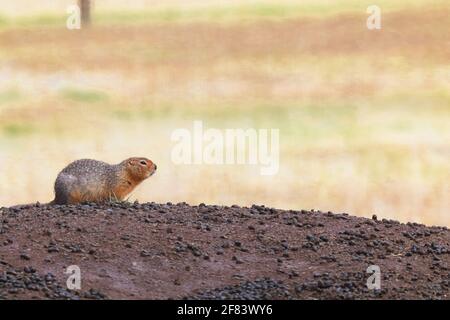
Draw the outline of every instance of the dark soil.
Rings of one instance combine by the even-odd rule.
[[[445,227],[428,227],[413,223],[402,224],[396,221],[371,219],[314,211],[285,211],[255,205],[250,208],[180,204],[132,203],[117,203],[108,205],[51,206],[37,204],[0,209],[0,298],[9,299],[35,298],[78,299],[128,298],[133,299],[409,299],[449,299],[450,266],[450,230]],[[78,265],[81,270],[81,290],[68,290],[66,268],[70,265]],[[365,271],[371,265],[379,265],[381,272],[381,290],[369,290],[365,284],[370,274]]]

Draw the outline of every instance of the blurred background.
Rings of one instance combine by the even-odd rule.
[[[449,226],[450,136],[450,10],[447,0],[375,1],[381,9],[381,30],[368,31],[366,9],[374,1],[358,0],[278,0],[244,1],[184,0],[146,1],[92,0],[91,27],[78,30],[66,29],[67,7],[78,2],[67,0],[0,0],[0,206],[52,200],[54,178],[62,168],[75,159],[90,157],[115,164],[130,156],[147,156],[158,164],[158,173],[135,190],[129,200],[173,202],[250,205],[254,203],[286,209],[317,209],[369,217],[375,213],[379,217]],[[171,132],[177,128],[192,128],[193,120],[202,120],[208,128],[280,128],[280,170],[276,176],[261,176],[256,165],[174,165],[171,160]]]

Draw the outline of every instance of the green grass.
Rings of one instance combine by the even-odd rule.
[[[36,131],[33,125],[25,123],[14,123],[12,124],[8,124],[4,125],[2,129],[3,133],[6,137],[13,137],[26,136],[32,134]]]
[[[424,135],[427,131],[436,132],[449,132],[446,128],[446,122],[450,117],[450,112],[448,108],[447,96],[424,94],[416,93],[412,99],[411,94],[380,98],[365,101],[343,100],[316,102],[263,102],[251,101],[240,104],[231,104],[219,103],[203,105],[199,104],[195,105],[184,104],[180,109],[179,104],[155,105],[150,103],[135,107],[125,107],[117,105],[111,110],[105,107],[102,112],[104,116],[111,117],[123,122],[144,121],[182,121],[186,123],[201,119],[205,121],[205,125],[209,127],[224,128],[248,127],[255,128],[279,128],[289,143],[310,146],[320,142],[335,139],[345,141],[350,144],[362,144],[369,139],[374,139],[387,133],[400,136],[407,136]]]
[[[2,92],[0,92],[0,106],[5,105],[5,104],[20,100],[22,96],[21,95],[19,91],[14,89],[10,89]]]
[[[62,91],[61,93],[63,98],[73,101],[77,102],[90,103],[94,103],[101,102],[107,100],[108,100],[108,95],[105,93],[100,91],[92,90],[80,89],[72,88],[68,88],[63,90]]]
[[[9,19],[6,17],[2,15],[0,15],[0,28],[3,27],[7,26],[11,23]]]
[[[317,17],[324,18],[335,15],[347,13],[367,15],[366,10],[368,6],[373,5],[373,1],[363,0],[317,1],[309,0],[297,3],[277,1],[255,4],[231,4],[218,6],[214,5],[203,7],[194,6],[187,8],[177,7],[176,5],[151,8],[138,11],[120,11],[112,9],[94,11],[93,20],[95,24],[106,25],[114,24],[173,23],[194,22],[198,21],[209,22],[227,22],[257,19],[282,19],[300,17]],[[57,14],[49,12],[43,12],[30,16],[20,16],[16,18],[11,18],[4,16],[0,16],[0,28],[11,27],[56,27],[65,26],[68,14]],[[404,9],[407,5],[409,9],[422,7],[447,8],[447,0],[427,0],[399,1],[379,0],[375,3],[382,9],[382,13]]]

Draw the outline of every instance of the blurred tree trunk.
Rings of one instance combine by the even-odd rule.
[[[91,0],[79,0],[79,5],[81,13],[81,22],[83,27],[88,26],[90,25],[91,21]]]

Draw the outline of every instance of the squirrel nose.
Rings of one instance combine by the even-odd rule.
[[[157,169],[157,165],[155,163],[154,165],[154,169],[156,170]]]

